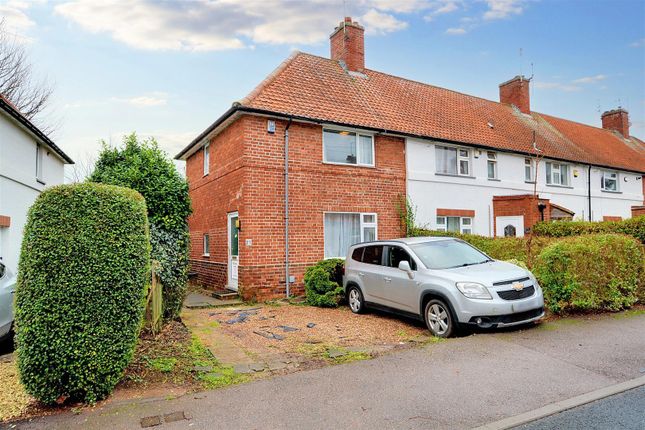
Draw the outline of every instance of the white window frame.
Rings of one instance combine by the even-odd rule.
[[[474,176],[472,172],[472,151],[468,148],[453,146],[449,145],[437,144],[435,150],[435,158],[437,155],[437,149],[442,148],[456,151],[456,174],[445,172],[439,171],[436,166],[437,161],[435,159],[435,165],[436,173],[443,175],[453,176],[472,177]],[[460,164],[461,161],[466,161],[468,168],[468,173],[465,174],[461,173]],[[459,151],[466,151],[468,155],[466,156],[462,156]]]
[[[459,218],[459,233],[464,234],[473,234],[473,230],[472,230],[474,218],[472,217],[447,216],[443,215],[437,215],[435,220],[437,225],[437,230],[447,232],[447,218]],[[467,225],[464,224],[464,220],[469,220]],[[441,218],[443,219],[443,223],[440,223],[439,220]]]
[[[359,215],[360,223],[359,222],[360,236],[360,242],[365,242],[365,229],[374,227],[375,232],[375,236],[374,240],[378,240],[378,217],[377,213],[373,212],[362,212],[340,211],[324,211],[323,214],[323,253],[326,247],[324,241],[325,236],[326,238],[325,229],[325,219],[326,215],[339,214],[344,214]],[[337,256],[330,256],[324,255],[324,259],[338,258],[345,259],[347,255]],[[374,222],[364,222],[364,216],[374,216]]]
[[[376,156],[375,149],[375,141],[373,133],[366,132],[355,129],[333,127],[331,126],[324,126],[322,129],[323,151],[322,149],[323,157],[323,163],[327,164],[348,166],[369,167],[375,167],[375,160]],[[326,159],[325,140],[325,131],[353,133],[355,137],[356,151],[356,163],[333,162]],[[358,163],[361,158],[360,137],[358,136],[369,137],[371,140],[372,163]]]
[[[45,183],[43,179],[43,156],[44,150],[41,144],[37,142],[36,147],[36,181],[42,184],[46,184]]]
[[[487,151],[487,178],[492,180],[496,180],[499,179],[498,176],[498,164],[497,153],[493,151]],[[489,164],[493,164],[493,175],[491,178],[488,168]]]
[[[535,162],[533,159],[529,158],[525,158],[524,161],[524,170],[525,182],[530,183],[534,183],[535,181]],[[527,166],[529,169],[529,174],[528,179],[526,174],[526,172],[527,174]]]
[[[601,188],[603,191],[612,192],[619,192],[619,173],[616,171],[604,171],[602,172],[601,181]],[[615,189],[608,188],[606,185],[606,180],[611,180],[615,181]],[[606,177],[608,176],[614,176],[612,177]]]
[[[545,163],[545,171],[546,181],[547,185],[553,186],[566,187],[570,187],[570,176],[571,170],[570,165],[566,163],[554,162],[549,161]],[[554,173],[558,173],[558,182],[554,182]],[[563,167],[565,167],[566,175],[563,175]],[[566,179],[566,183],[563,183],[563,178]]]
[[[210,143],[206,143],[203,147],[203,175],[205,176],[209,174],[210,162]]]
[[[203,240],[203,256],[210,256],[210,238],[208,233],[204,233],[202,238]]]

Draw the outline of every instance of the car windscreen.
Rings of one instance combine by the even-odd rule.
[[[419,243],[410,245],[410,246],[428,269],[445,269],[480,264],[490,261],[490,259],[484,254],[465,242],[449,239],[447,240],[442,240]]]

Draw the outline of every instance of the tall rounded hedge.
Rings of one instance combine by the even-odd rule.
[[[560,240],[546,247],[537,258],[533,271],[544,291],[545,303],[550,310],[557,313],[572,311],[617,311],[632,306],[642,294],[644,273],[642,245],[634,238],[626,235],[604,234],[589,234]]]
[[[645,215],[627,219],[620,221],[567,221],[539,222],[533,227],[533,231],[536,235],[540,236],[561,237],[574,236],[586,234],[608,234],[610,233],[630,235],[638,239],[641,243],[645,244]]]
[[[124,137],[122,147],[110,147],[105,145],[96,163],[94,172],[88,177],[89,181],[128,187],[140,192],[146,201],[151,229],[152,258],[160,263],[159,277],[163,286],[163,311],[165,320],[171,320],[178,317],[187,291],[189,252],[190,243],[188,234],[187,217],[192,213],[187,181],[180,175],[171,159],[159,147],[153,138],[141,140],[134,133]]]
[[[16,325],[18,365],[21,379],[28,393],[46,404],[69,399],[92,403],[109,395],[132,358],[143,316],[146,284],[149,271],[149,244],[146,206],[143,197],[136,191],[121,187],[89,183],[50,187],[40,195],[29,211],[21,250],[16,298]]]
[[[313,306],[326,307],[337,307],[343,297],[342,280],[342,276],[344,265],[344,260],[335,258],[320,261],[313,266],[307,268],[304,274],[304,282],[306,299],[307,303]]]

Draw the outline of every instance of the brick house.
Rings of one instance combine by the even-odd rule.
[[[602,129],[534,112],[530,110],[529,79],[519,76],[500,85],[500,103],[365,69],[363,28],[348,17],[330,35],[331,59],[295,52],[245,98],[236,103],[176,156],[185,161],[194,211],[189,221],[191,236],[191,263],[200,283],[216,288],[238,289],[245,298],[268,299],[302,291],[303,269],[323,258],[343,256],[348,245],[363,240],[393,238],[403,235],[398,207],[406,195],[417,208],[418,223],[431,228],[487,235],[523,235],[537,220],[584,218],[628,217],[644,203],[645,143],[629,134],[628,114],[623,108],[604,113]]]

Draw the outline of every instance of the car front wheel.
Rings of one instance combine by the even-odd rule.
[[[426,304],[425,311],[425,320],[428,328],[433,335],[437,337],[446,338],[451,336],[456,333],[455,324],[450,309],[443,301],[437,299],[433,299]]]
[[[347,297],[349,306],[352,312],[358,314],[363,313],[365,308],[364,301],[362,293],[358,287],[354,286],[349,286]]]

